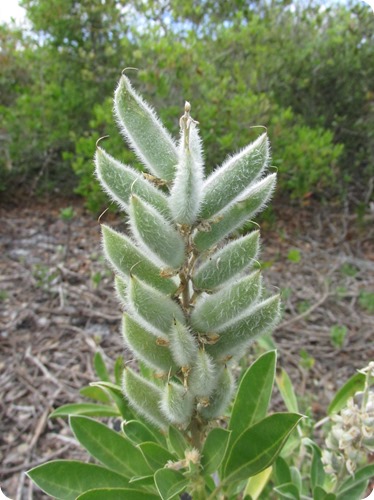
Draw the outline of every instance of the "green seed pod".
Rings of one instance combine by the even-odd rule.
[[[160,409],[160,406],[163,394],[161,389],[157,386],[136,373],[131,368],[125,368],[123,375],[122,388],[125,396],[136,411],[137,412],[150,422],[165,431],[168,425],[168,424]]]
[[[167,296],[131,275],[128,296],[129,303],[131,311],[140,321],[145,327],[149,326],[152,330],[156,329],[167,336],[176,317],[182,324],[184,321],[184,315],[182,310],[177,303]],[[155,334],[159,335],[156,330]]]
[[[124,306],[126,305],[127,299],[126,291],[128,287],[128,284],[124,278],[120,276],[116,275],[115,277],[114,284],[116,294],[118,299],[120,303]]]
[[[129,213],[132,232],[147,255],[151,251],[157,260],[159,258],[159,265],[178,269],[182,264],[185,257],[185,247],[183,238],[171,224],[155,209],[150,205],[144,202],[136,196],[131,196],[130,201],[130,208]]]
[[[185,426],[189,423],[193,409],[193,397],[187,389],[181,385],[170,381],[165,387],[160,407],[163,414],[171,423]]]
[[[193,278],[194,287],[200,289],[212,290],[233,278],[238,274],[254,264],[259,251],[259,231],[256,230],[236,240],[232,241],[216,252],[207,258],[201,264],[197,263]]]
[[[199,413],[207,420],[215,419],[223,415],[230,402],[235,389],[235,380],[230,370],[226,367],[225,367],[218,379],[218,382],[216,388],[211,395],[207,405],[199,405],[198,408]]]
[[[191,316],[191,323],[194,329],[203,332],[217,331],[217,329],[223,329],[226,324],[234,320],[254,303],[259,298],[262,288],[261,272],[257,271],[243,278],[239,281],[235,283],[229,284],[223,289],[213,294],[203,296],[198,300]]]
[[[208,397],[216,387],[217,381],[217,375],[216,368],[212,359],[204,349],[199,349],[195,362],[188,376],[187,384],[192,394],[199,397]]]
[[[118,120],[122,133],[133,150],[140,160],[154,176],[158,177],[167,181],[172,181],[174,177],[175,169],[178,160],[177,153],[177,148],[172,138],[169,133],[162,124],[152,109],[133,88],[128,78],[123,75],[115,92],[114,105],[114,110]]]
[[[248,345],[252,342],[259,336],[271,330],[279,320],[280,316],[280,299],[279,295],[275,295],[259,303],[248,311],[248,315],[243,317],[236,322],[231,324],[226,330],[216,332],[220,335],[219,341],[213,345],[206,345],[207,352],[216,360],[226,361],[228,357],[237,356],[238,358],[242,357]]]
[[[161,277],[161,270],[132,242],[130,238],[123,234],[117,232],[105,225],[102,225],[103,245],[105,256],[115,271],[126,277],[131,274],[137,276],[164,293],[171,294],[175,292],[177,288],[175,280]]]
[[[206,179],[204,186],[204,200],[201,212],[201,217],[207,219],[219,212],[226,209],[234,201],[257,179],[266,168],[270,160],[270,148],[268,139],[266,134],[264,133],[255,141],[247,146],[236,154],[230,157]]]
[[[123,337],[126,345],[135,356],[149,366],[157,370],[160,370],[165,373],[174,373],[177,369],[176,365],[167,346],[167,338],[163,337],[159,339],[150,332],[145,329],[133,318],[126,314],[123,315],[122,329]]]
[[[145,179],[140,173],[128,166],[123,164],[104,151],[104,150],[98,147],[95,156],[96,175],[107,194],[123,209],[127,211],[129,207],[129,200],[131,195],[135,194],[156,208],[162,214],[167,217],[171,217],[167,199],[163,192],[158,189]]]
[[[276,174],[271,174],[253,185],[243,198],[244,199],[237,202],[218,218],[216,222],[212,222],[210,231],[199,231],[194,239],[194,244],[199,251],[204,251],[216,244],[222,239],[240,227],[264,207],[271,197],[275,187],[276,179]]]
[[[191,366],[196,358],[198,350],[198,344],[190,329],[176,319],[173,322],[169,335],[169,348],[176,364],[181,367],[186,367]]]
[[[169,204],[175,223],[190,225],[196,221],[199,211],[202,197],[203,175],[203,166],[201,142],[196,125],[192,120],[190,123],[182,128],[180,143],[178,151],[178,161],[176,174],[170,194]],[[181,122],[183,121],[184,117],[182,117]]]

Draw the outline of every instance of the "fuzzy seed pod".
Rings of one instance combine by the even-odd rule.
[[[185,426],[189,423],[193,409],[193,397],[189,391],[181,385],[170,381],[165,387],[160,405],[161,410],[167,420],[174,424]]]

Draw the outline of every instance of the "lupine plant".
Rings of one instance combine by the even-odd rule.
[[[204,156],[197,121],[191,117],[191,105],[186,101],[180,123],[180,136],[177,143],[158,119],[154,111],[135,90],[126,76],[122,75],[114,97],[114,112],[123,136],[144,167],[146,174],[119,162],[98,145],[95,158],[96,175],[106,192],[128,215],[128,232],[120,232],[102,223],[103,250],[115,274],[115,290],[123,307],[122,336],[132,358],[122,370],[116,365],[116,378],[112,382],[98,357],[95,365],[103,380],[86,388],[84,395],[97,400],[100,404],[69,405],[54,411],[54,416],[68,415],[73,434],[94,459],[96,463],[56,460],[33,469],[27,474],[45,491],[56,498],[90,500],[174,498],[217,499],[251,498],[254,477],[271,466],[291,433],[302,417],[296,412],[267,414],[275,373],[276,351],[265,352],[236,382],[237,362],[255,339],[273,329],[280,317],[280,297],[266,292],[257,261],[259,246],[259,229],[242,234],[237,231],[268,204],[275,186],[276,173],[269,173],[270,149],[266,132],[227,160],[206,177],[204,171]],[[117,415],[122,419],[120,432],[89,417]]]

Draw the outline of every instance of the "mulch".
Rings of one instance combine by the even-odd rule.
[[[111,367],[117,356],[125,355],[119,330],[121,312],[113,292],[113,276],[101,256],[99,223],[75,201],[75,215],[69,223],[61,219],[60,210],[72,202],[57,199],[44,204],[22,202],[19,207],[0,207],[0,383],[2,393],[0,404],[1,431],[0,438],[0,485],[3,492],[13,500],[48,498],[28,480],[25,470],[49,460],[64,457],[86,459],[85,455],[76,443],[64,418],[48,419],[51,410],[63,404],[80,400],[79,389],[97,379],[91,363],[94,355],[98,350]],[[262,223],[264,276],[270,290],[281,290],[283,298],[284,316],[273,336],[278,349],[279,365],[285,367],[293,380],[304,411],[308,411],[317,419],[324,418],[328,404],[337,388],[358,369],[374,359],[374,313],[363,299],[366,293],[374,291],[374,227],[372,213],[361,219],[353,215],[315,206],[292,209],[279,203],[275,208],[276,223]],[[342,347],[335,346],[331,339],[331,329],[338,326],[345,327],[346,334]],[[105,214],[105,221],[121,227],[124,219]],[[258,347],[250,350],[248,362],[258,353]],[[275,391],[274,406],[281,405],[279,395]]]

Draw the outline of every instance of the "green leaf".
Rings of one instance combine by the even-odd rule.
[[[220,428],[213,428],[209,433],[205,441],[201,454],[201,465],[202,465],[204,474],[212,474],[217,471],[225,455],[229,440],[230,435],[230,431]]]
[[[194,329],[200,332],[214,332],[218,329],[223,329],[224,325],[231,322],[251,306],[260,296],[262,289],[262,282],[259,270],[255,272],[239,280],[227,285],[218,292],[200,297],[197,301],[191,316],[191,323]]]
[[[74,415],[80,415],[101,417],[104,416],[119,416],[120,414],[118,410],[112,406],[106,405],[102,405],[91,403],[73,403],[71,404],[67,404],[60,407],[55,410],[50,414],[50,418]]]
[[[133,318],[126,314],[123,315],[122,330],[123,337],[126,345],[135,356],[146,364],[154,369],[167,373],[174,373],[177,369],[167,345],[158,343],[158,338],[144,328]]]
[[[181,235],[170,222],[163,217],[156,209],[144,202],[139,198],[133,195],[130,199],[130,208],[129,212],[132,231],[138,242],[141,242],[147,254],[150,250],[155,256],[161,260],[160,265],[177,269],[182,265],[185,257],[185,245]]]
[[[360,469],[355,472],[354,476],[350,477],[343,482],[339,487],[337,491],[337,500],[359,500],[366,489],[368,480],[373,478],[374,474],[374,464],[370,464]]]
[[[47,494],[55,498],[65,500],[75,500],[78,495],[94,488],[108,488],[112,487],[125,488],[129,488],[129,482],[125,477],[103,467],[97,465],[75,461],[61,460],[56,460],[36,467],[27,472],[27,474],[37,486],[38,486]]]
[[[108,403],[108,405],[111,401],[111,400],[107,393],[99,387],[88,386],[83,388],[79,391],[82,396],[98,401],[104,403]]]
[[[124,362],[122,356],[118,356],[115,361],[114,369],[114,373],[115,385],[117,385],[119,387],[121,383],[123,370],[124,368]]]
[[[242,433],[234,443],[230,451],[224,471],[224,478],[228,481],[233,481],[245,479],[258,473],[271,465],[279,453],[292,430],[294,429],[302,417],[301,415],[288,413],[276,413],[260,421]]]
[[[197,263],[196,269],[192,277],[195,288],[202,289],[211,290],[221,285],[235,276],[254,263],[259,251],[259,231],[253,231],[247,235],[236,240],[232,241],[216,252],[208,257],[201,264]]]
[[[356,373],[340,388],[331,402],[328,408],[328,415],[331,415],[340,411],[346,404],[349,398],[353,397],[355,393],[363,390],[365,385],[365,375],[361,373]]]
[[[199,251],[204,251],[216,244],[222,239],[240,227],[257,213],[264,207],[271,197],[276,183],[276,174],[270,174],[259,182],[246,194],[246,198],[237,202],[231,207],[221,216],[211,221],[211,226],[209,231],[199,231],[194,239],[194,243]]]
[[[298,490],[297,486],[292,483],[286,483],[274,488],[274,491],[278,494],[280,498],[283,498],[291,500],[299,500],[300,498],[299,490]]]
[[[160,409],[160,403],[162,399],[162,392],[159,387],[144,378],[136,373],[130,368],[125,368],[123,376],[123,390],[125,395],[135,410],[147,420],[157,427],[165,430],[168,426],[166,419]]]
[[[136,476],[144,476],[148,475],[152,472],[139,449],[130,441],[117,432],[109,428],[105,425],[94,420],[84,417],[75,416],[70,418],[70,424],[75,436],[82,446],[87,450],[89,454],[95,458],[105,466],[114,471],[129,478]]]
[[[133,193],[153,206],[162,214],[167,217],[171,217],[167,199],[163,192],[158,189],[144,178],[143,175],[128,166],[123,164],[98,147],[95,155],[96,174],[100,182],[104,189],[109,195],[120,207],[128,212],[129,207],[130,197]]]
[[[157,442],[158,440],[156,436],[154,435],[153,431],[148,428],[144,423],[138,420],[133,420],[129,421],[124,421],[122,424],[122,431],[132,442],[136,444],[140,444],[147,441]]]
[[[188,482],[180,472],[174,470],[168,469],[160,469],[155,473],[154,478],[157,489],[162,500],[170,500],[174,498],[182,492],[187,486]]]
[[[94,366],[96,373],[101,380],[104,381],[108,382],[110,381],[110,377],[106,366],[103,358],[100,352],[96,352],[94,356],[94,361],[93,359]]]
[[[313,490],[313,500],[334,500],[337,498],[335,494],[333,493],[327,493],[322,487],[318,486],[316,486]]]
[[[201,218],[208,219],[218,212],[228,207],[238,196],[243,195],[248,188],[259,176],[267,166],[270,158],[270,152],[269,143],[266,134],[262,134],[257,140],[247,146],[238,153],[230,157],[224,162],[222,166],[215,170],[207,179],[204,186],[204,200],[201,214]]]
[[[189,449],[189,446],[183,435],[176,427],[170,425],[169,429],[168,440],[170,444],[171,449],[176,453],[178,457],[184,459],[185,457],[185,452],[188,447]]]
[[[304,446],[311,449],[312,453],[311,474],[311,481],[312,489],[318,486],[323,486],[325,479],[325,473],[322,461],[322,453],[320,448],[315,442],[307,438],[303,440]]]
[[[94,382],[89,385],[93,387],[98,387],[104,389],[109,395],[113,401],[116,405],[119,411],[121,416],[125,419],[131,419],[135,416],[129,407],[127,402],[124,397],[123,393],[121,389],[118,385],[111,382],[104,382],[98,381],[100,382]],[[122,369],[121,375],[122,377],[123,367]]]
[[[247,370],[241,379],[232,410],[228,428],[231,432],[230,444],[230,448],[234,443],[242,432],[264,418],[266,415],[271,396],[274,381],[276,362],[276,351],[270,351],[259,357]]]
[[[177,161],[177,151],[176,146],[171,136],[161,123],[152,109],[133,88],[129,80],[126,76],[122,75],[121,79],[115,93],[115,104],[114,109],[122,130],[123,134],[138,157],[151,173],[156,176],[167,181],[173,180]]]
[[[159,499],[159,496],[148,492],[139,491],[126,488],[102,488],[88,491],[80,495],[76,500],[155,500]]]
[[[275,462],[273,467],[275,478],[275,483],[276,485],[280,485],[291,482],[291,472],[289,467],[286,461],[280,456],[278,456]]]
[[[165,448],[158,444],[153,442],[144,442],[139,445],[139,447],[143,453],[147,461],[154,471],[165,466],[169,461],[175,461],[176,457]]]
[[[276,377],[276,382],[281,395],[284,402],[286,406],[288,411],[298,413],[298,404],[297,399],[291,380],[286,372],[282,367]]]
[[[213,345],[207,345],[206,350],[213,358],[224,361],[229,356],[233,356],[242,357],[248,345],[259,336],[262,334],[270,332],[273,327],[277,324],[280,316],[280,299],[278,294],[257,304],[249,311],[248,316],[240,319],[228,327],[223,331],[216,331],[220,336],[218,341]]]
[[[107,259],[115,271],[119,273],[123,276],[127,277],[131,274],[145,281],[164,293],[171,294],[175,292],[177,288],[176,283],[172,280],[161,276],[161,269],[154,264],[126,235],[117,232],[107,226],[102,225],[103,243],[104,251]]]
[[[250,477],[245,488],[244,493],[244,499],[246,494],[250,496],[251,500],[258,500],[263,490],[267,484],[270,478],[272,472],[272,468],[271,466],[259,473],[254,476]]]

